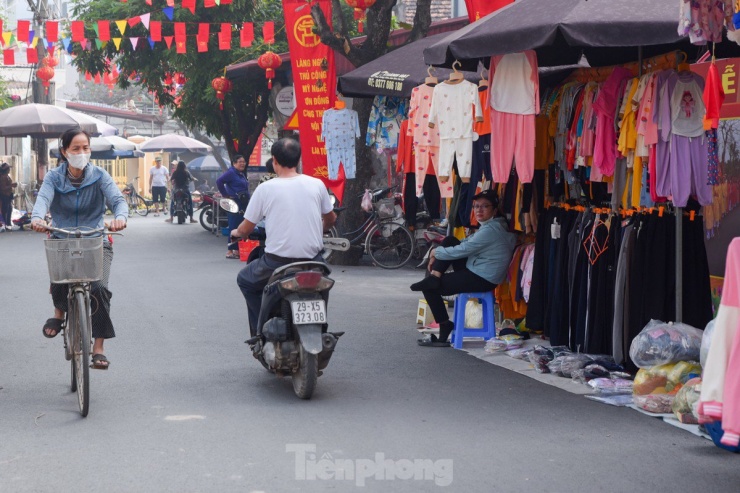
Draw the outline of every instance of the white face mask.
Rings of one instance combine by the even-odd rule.
[[[90,160],[91,154],[67,154],[66,158],[70,166],[76,169],[84,169]]]

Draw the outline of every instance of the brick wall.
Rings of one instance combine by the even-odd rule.
[[[433,0],[430,8],[433,22],[437,21],[450,19],[452,15],[452,0]],[[413,21],[416,10],[416,0],[399,0],[398,5],[401,7],[402,17],[398,19],[403,22],[412,23]]]

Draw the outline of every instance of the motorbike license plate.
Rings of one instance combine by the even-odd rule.
[[[321,324],[326,323],[326,313],[324,300],[311,300],[309,301],[292,301],[291,305],[293,316],[293,323],[296,325],[311,324]]]

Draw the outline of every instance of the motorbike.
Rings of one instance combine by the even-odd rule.
[[[215,214],[215,209],[218,205],[219,199],[216,197],[214,192],[204,192],[200,193],[200,201],[197,210],[200,210],[199,220],[202,227],[211,233],[217,227],[219,231],[220,229],[228,226],[228,218],[225,212],[221,211],[218,218],[218,224],[214,226]]]
[[[188,216],[189,202],[189,195],[187,190],[181,189],[174,189],[173,198],[173,207],[172,216],[177,218],[177,224],[183,224]]]

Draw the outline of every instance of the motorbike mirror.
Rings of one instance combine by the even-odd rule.
[[[234,213],[239,213],[239,207],[237,203],[233,200],[225,198],[221,198],[219,202],[220,207],[229,212]]]

